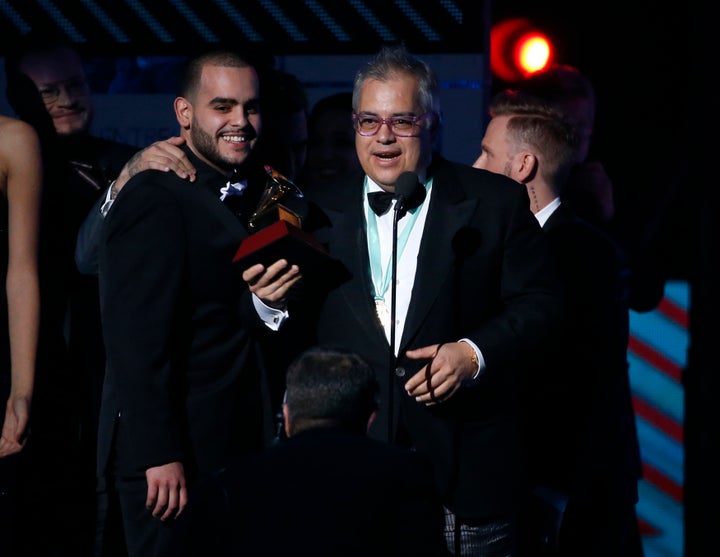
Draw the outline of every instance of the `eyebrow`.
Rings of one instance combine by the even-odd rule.
[[[220,97],[215,97],[208,102],[208,104],[239,104],[239,103],[236,99]]]
[[[402,112],[396,112],[389,116],[390,118],[395,117],[411,116],[415,116],[415,115],[414,111],[404,111]],[[360,111],[356,114],[363,114],[372,116],[376,116],[381,117],[378,113],[370,111]]]
[[[260,105],[260,99],[256,97],[247,100],[243,102],[238,101],[236,98],[220,97],[215,97],[208,102],[208,105],[225,104],[238,105],[245,106]]]

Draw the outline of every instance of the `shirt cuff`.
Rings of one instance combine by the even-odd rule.
[[[477,358],[478,366],[477,370],[472,378],[463,382],[463,386],[472,386],[477,383],[479,378],[486,368],[484,358],[476,344],[467,338],[463,338],[457,342],[464,342],[470,345],[474,351]]]
[[[270,307],[263,303],[256,294],[252,293],[252,298],[253,304],[257,313],[260,318],[268,328],[274,331],[277,331],[285,320],[290,316],[287,310],[282,310]]]
[[[104,201],[100,208],[100,211],[104,219],[106,216],[114,202],[114,198],[112,194],[112,186],[115,182],[113,181],[110,186],[107,190]]]

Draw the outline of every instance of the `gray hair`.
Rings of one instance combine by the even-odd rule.
[[[384,46],[372,59],[359,69],[355,76],[352,100],[353,111],[358,109],[361,90],[365,81],[369,79],[380,81],[387,81],[394,78],[399,74],[410,75],[418,80],[418,95],[415,100],[420,106],[423,112],[433,111],[439,119],[440,113],[439,86],[436,75],[427,63],[411,54],[402,44],[393,46]]]

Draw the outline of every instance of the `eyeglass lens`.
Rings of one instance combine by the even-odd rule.
[[[420,116],[396,116],[388,118],[381,118],[374,115],[364,114],[360,113],[355,115],[354,120],[356,130],[362,135],[368,136],[375,135],[383,124],[387,124],[395,135],[402,137],[407,137],[417,135],[418,122],[427,117],[427,113]]]
[[[72,98],[86,95],[88,92],[88,87],[86,81],[81,78],[74,78],[66,81],[48,84],[40,86],[39,91],[42,98],[45,103],[51,103],[56,101],[60,96],[61,90],[64,90],[67,97]]]

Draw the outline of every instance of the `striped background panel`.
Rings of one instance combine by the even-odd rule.
[[[251,45],[276,54],[344,54],[374,52],[381,42],[405,42],[411,50],[418,52],[484,52],[487,35],[490,3],[483,0],[444,0],[417,2],[400,0],[164,0],[0,0],[0,24],[4,39],[0,44],[0,57],[9,52],[16,37],[34,28],[61,33],[81,49],[98,56],[126,56],[193,52],[198,46],[233,45]]]
[[[646,557],[680,557],[683,553],[683,485],[684,469],[683,430],[684,398],[681,376],[687,360],[689,287],[685,281],[670,281],[666,285],[664,298],[655,310],[644,313],[630,312],[630,336],[628,355],[631,386],[642,455],[644,476],[639,485],[640,497],[637,509]]]

